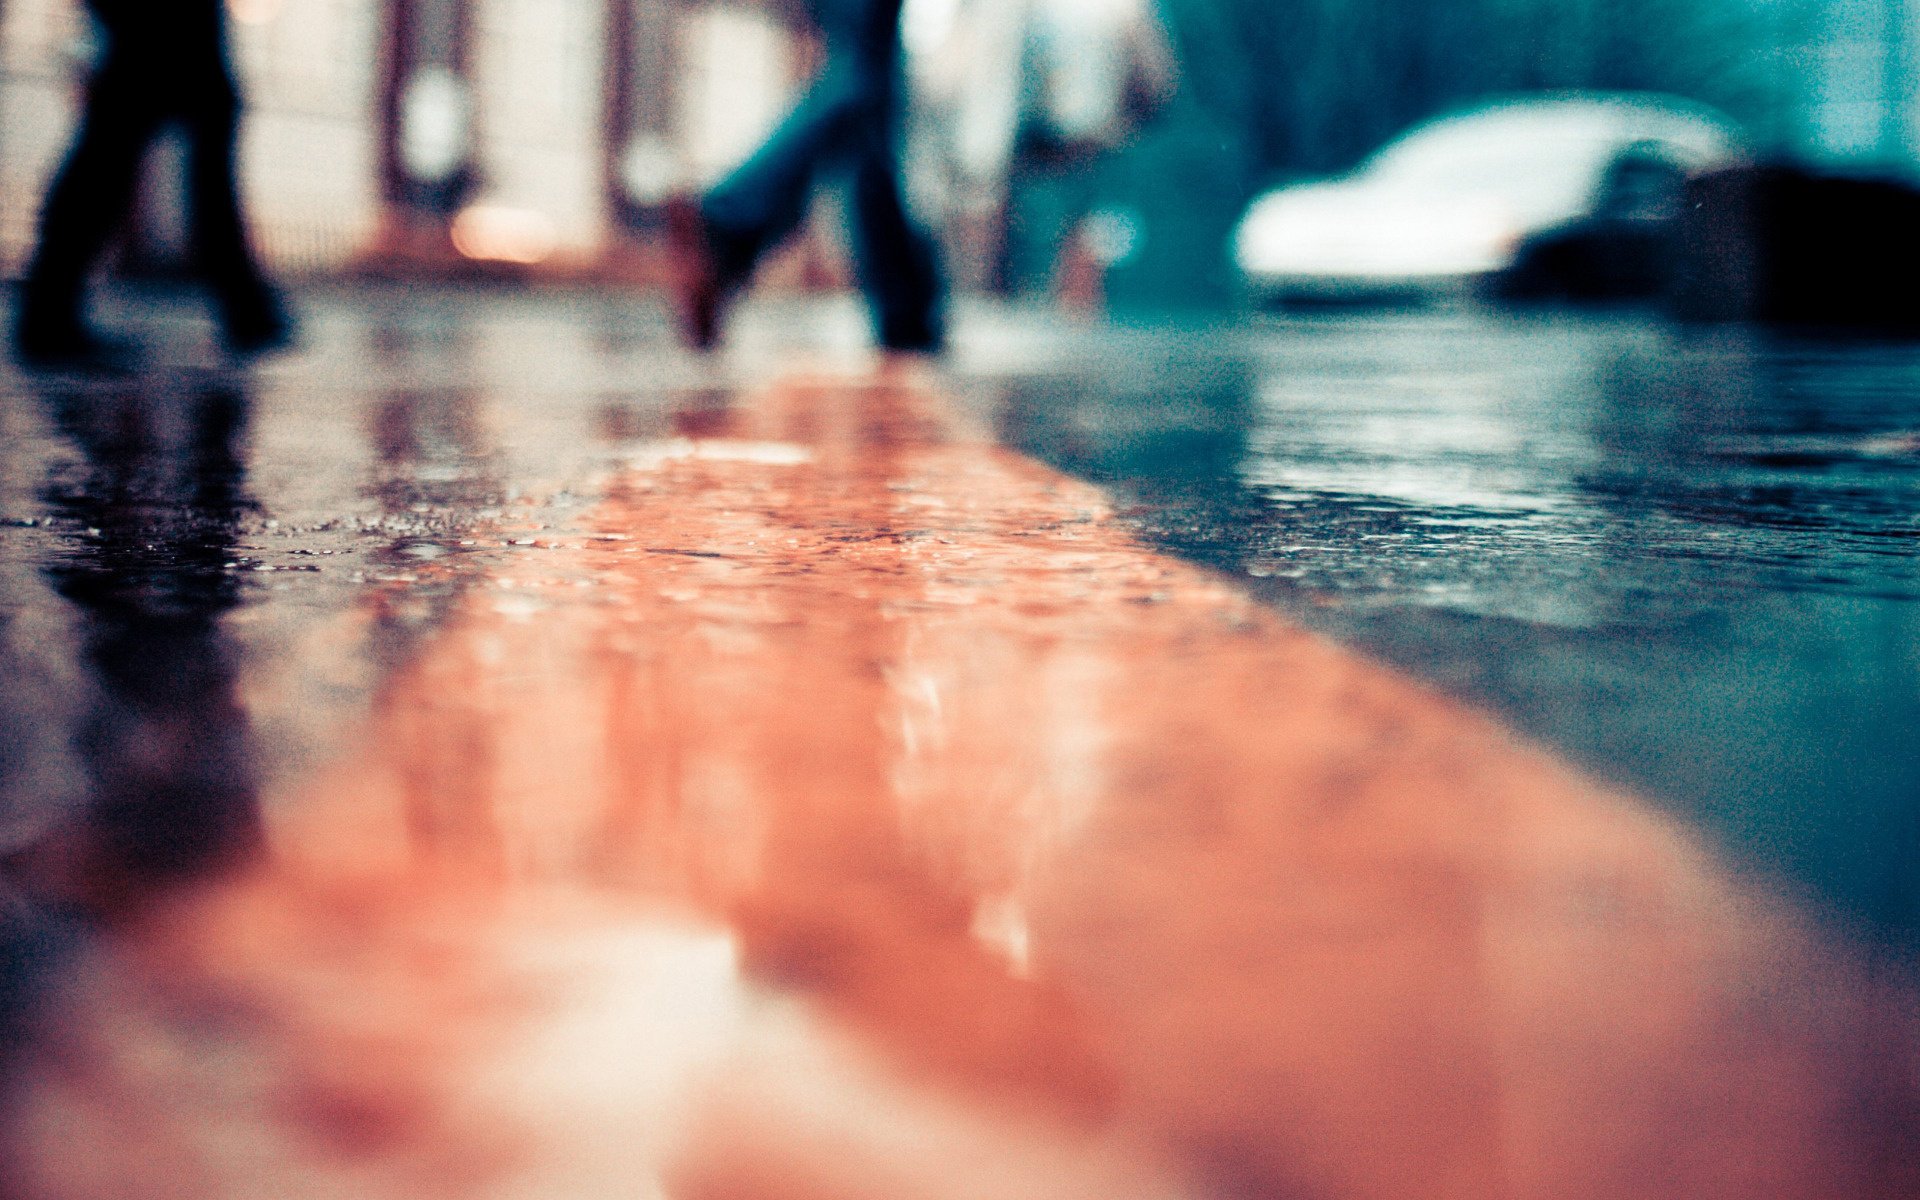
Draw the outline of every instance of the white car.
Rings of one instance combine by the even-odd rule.
[[[1250,290],[1262,298],[1341,298],[1467,290],[1509,269],[1528,239],[1630,206],[1646,207],[1649,175],[1669,178],[1672,202],[1686,176],[1744,160],[1744,150],[1733,123],[1702,105],[1656,95],[1576,93],[1500,100],[1420,125],[1383,147],[1346,177],[1279,188],[1257,199],[1238,226],[1234,244],[1235,260]]]

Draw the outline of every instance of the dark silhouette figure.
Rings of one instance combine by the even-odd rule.
[[[855,271],[869,303],[880,343],[890,349],[932,351],[943,345],[943,287],[932,242],[907,214],[898,146],[903,91],[899,23],[902,0],[808,0],[825,43],[825,64],[809,91],[760,149],[743,165],[695,203],[682,203],[670,215],[672,233],[689,271],[681,283],[688,338],[703,348],[714,342],[724,302],[748,281],[758,261],[798,227],[817,183],[836,175],[848,182]]]
[[[187,202],[195,260],[218,304],[227,344],[236,353],[255,353],[283,346],[291,336],[290,318],[260,270],[247,241],[235,177],[240,95],[227,50],[224,8],[220,0],[86,0],[106,39],[103,54],[89,82],[79,134],[45,199],[37,248],[23,287],[15,332],[16,350],[29,363],[85,362],[110,355],[113,348],[91,329],[86,318],[86,281],[108,242],[130,211],[143,158],[164,127],[178,125],[188,140]]]

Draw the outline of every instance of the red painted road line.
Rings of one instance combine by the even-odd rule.
[[[1113,520],[1101,493],[992,446],[926,388],[887,378],[784,383],[639,456],[581,527],[552,535],[482,586],[383,692],[355,753],[267,809],[274,851],[250,877],[193,894],[116,937],[75,985],[65,1019],[29,1064],[11,1138],[24,1197],[889,1197],[1888,1197],[1916,1195],[1914,998],[1824,947],[1788,907],[1728,875],[1686,829],[1578,775],[1484,717],[1286,624],[1211,575],[1140,548]]]

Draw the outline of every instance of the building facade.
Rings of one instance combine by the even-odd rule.
[[[1910,0],[1821,0],[1805,14],[1798,39],[1791,39],[1787,72],[1793,100],[1788,110],[1798,118],[1784,139],[1801,156],[1821,163],[1844,165],[1902,176],[1920,183],[1920,79],[1916,79],[1916,46],[1920,46],[1920,5]]]

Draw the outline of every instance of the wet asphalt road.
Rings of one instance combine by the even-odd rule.
[[[1227,571],[1298,618],[1496,711],[1605,777],[1637,789],[1708,832],[1736,861],[1781,877],[1836,921],[1906,958],[1920,947],[1920,576],[1920,346],[1796,338],[1747,330],[1688,330],[1624,313],[1334,315],[1233,329],[1234,354],[1213,354],[1209,339],[1140,338],[1133,356],[1081,358],[1078,370],[1012,384],[1000,422],[1009,439],[1029,452],[1113,487],[1153,543]]]
[[[1920,346],[1801,340],[1746,330],[1681,331],[1631,314],[1360,313],[1161,328],[1095,329],[1030,314],[979,311],[963,331],[949,382],[1014,448],[1110,488],[1148,541],[1226,573],[1288,613],[1476,702],[1708,831],[1735,859],[1777,876],[1858,935],[1908,955],[1920,942],[1920,531]],[[26,831],[96,788],[63,731],[88,710],[101,727],[227,701],[208,671],[272,675],[300,691],[256,715],[246,757],[268,773],[306,762],[368,687],[480,573],[570,511],[631,444],[661,435],[702,405],[725,408],[729,388],[798,361],[857,361],[861,335],[851,308],[771,306],[748,315],[719,366],[680,354],[646,301],[380,291],[315,295],[308,350],[247,372],[225,369],[204,349],[205,323],[177,299],[120,312],[159,346],[155,371],[127,382],[6,376],[0,400],[0,609],[7,626],[5,825]],[[295,670],[305,633],[379,589],[391,617],[327,672]],[[172,656],[200,673],[152,668]]]
[[[244,372],[205,352],[205,323],[173,301],[124,316],[158,346],[154,369],[131,379],[0,379],[0,1025],[41,978],[60,975],[74,1043],[140,1065],[173,1042],[302,1063],[324,1093],[291,1109],[297,1132],[341,1138],[340,1155],[432,1150],[438,1128],[379,1102],[444,1045],[404,989],[471,979],[421,967],[415,936],[550,940],[601,1020],[678,1020],[696,1009],[618,975],[599,940],[617,933],[645,970],[696,983],[743,953],[757,986],[825,999],[901,1062],[1079,1110],[1129,1105],[1215,1195],[1270,1194],[1297,1176],[1336,1194],[1395,1194],[1394,1171],[1457,1168],[1437,1194],[1669,1194],[1643,1180],[1778,1181],[1782,1196],[1836,1168],[1899,1195],[1908,1112],[1898,1061],[1920,924],[1915,878],[1920,700],[1920,348],[1672,330],[1632,316],[1371,314],[1118,330],[978,309],[941,377],[871,371],[847,305],[757,307],[718,361],[682,354],[644,301],[483,293],[339,292],[313,295],[308,349]],[[505,876],[570,880],[601,903],[672,885],[727,918],[735,951],[673,926],[538,909],[530,928],[482,903]],[[1247,610],[1237,591],[1482,706],[1677,817],[1678,836],[1473,719]],[[364,1078],[330,1076],[328,1044],[270,1040],[330,1025],[325,1003],[369,988],[344,1023],[399,1022]],[[37,1112],[112,1111],[112,1074],[91,1080],[58,1038],[35,1046]],[[251,1075],[213,1054],[201,1103],[123,1099],[129,1112],[212,1137]],[[1667,1104],[1696,1104],[1712,1151],[1667,1174]],[[1077,1150],[1030,1181],[1035,1195],[1118,1194]],[[1277,1103],[1329,1121],[1325,1145],[1293,1144],[1265,1126]],[[220,988],[290,995],[254,1032]],[[237,891],[173,918],[184,885],[224,877]],[[735,1114],[712,1162],[727,1163],[768,1117]],[[776,1057],[759,1083],[815,1112]],[[996,1016],[972,1034],[951,1027],[959,995]],[[102,978],[74,968],[90,942],[119,947]],[[353,898],[344,914],[304,882],[303,863]],[[1101,487],[1099,493],[984,445],[981,435]],[[376,883],[382,853],[413,865],[401,884]],[[455,989],[450,1029],[487,1028]],[[47,1194],[115,1194],[82,1173]],[[976,1156],[960,1137],[918,1169]],[[1212,569],[1211,577],[1142,551],[1135,539]],[[1626,1102],[1637,1134],[1602,1129]]]

